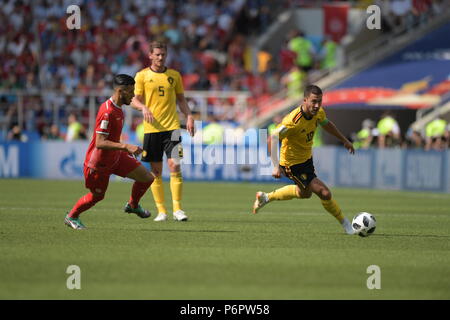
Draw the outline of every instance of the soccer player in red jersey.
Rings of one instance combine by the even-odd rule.
[[[120,74],[114,77],[114,95],[100,106],[96,119],[95,130],[85,158],[84,167],[85,187],[91,191],[79,199],[75,205],[65,218],[65,224],[74,229],[82,229],[86,228],[79,219],[79,215],[90,208],[103,199],[108,186],[110,174],[113,174],[135,180],[133,185],[130,199],[123,210],[128,213],[133,213],[142,218],[149,218],[150,212],[139,205],[139,201],[153,182],[155,175],[147,170],[135,157],[144,151],[139,146],[121,143],[120,138],[124,122],[124,116],[122,105],[129,105],[134,95],[134,80],[131,76]]]

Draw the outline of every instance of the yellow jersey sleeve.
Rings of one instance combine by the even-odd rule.
[[[281,140],[285,138],[290,135],[290,134],[296,126],[296,121],[295,123],[296,118],[300,112],[301,111],[297,112],[293,112],[283,118],[282,123],[277,126],[272,135],[277,135],[280,141]]]
[[[138,72],[135,77],[135,87],[134,94],[137,95],[141,95],[141,97],[144,93],[144,76],[142,72]]]

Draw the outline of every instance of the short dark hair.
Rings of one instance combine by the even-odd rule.
[[[134,85],[135,83],[135,82],[134,78],[128,75],[124,74],[119,74],[114,76],[113,84],[114,88],[121,86]]]
[[[304,98],[308,98],[311,93],[317,95],[321,95],[323,94],[321,88],[315,85],[309,85],[305,88],[304,93]]]
[[[151,54],[155,48],[163,49],[167,51],[167,46],[165,42],[159,41],[151,41],[149,48]]]

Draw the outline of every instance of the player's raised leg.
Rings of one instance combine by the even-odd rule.
[[[321,199],[322,206],[332,215],[338,220],[344,229],[347,234],[354,234],[354,231],[349,220],[344,216],[341,209],[336,201],[332,198],[332,194],[328,187],[318,178],[314,178],[309,185],[308,188],[314,193]]]
[[[293,184],[292,185],[288,185],[278,189],[274,190],[273,192],[267,193],[260,191],[257,192],[255,201],[253,205],[253,213],[255,214],[264,206],[268,203],[276,200],[281,201],[286,200],[290,200],[296,198],[298,199],[303,198],[301,192],[297,185]]]
[[[281,201],[295,199],[303,199],[311,197],[311,191],[307,190],[302,190],[298,185],[292,184],[293,185],[288,185],[281,188],[275,190],[269,193],[267,193],[260,191],[256,193],[256,199],[253,206],[253,213],[257,213],[259,210],[261,208],[268,203],[274,201]]]

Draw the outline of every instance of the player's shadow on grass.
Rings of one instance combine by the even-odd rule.
[[[171,229],[139,229],[142,231],[161,232],[195,232],[214,233],[233,233],[240,232],[242,231],[232,230],[189,230]]]

